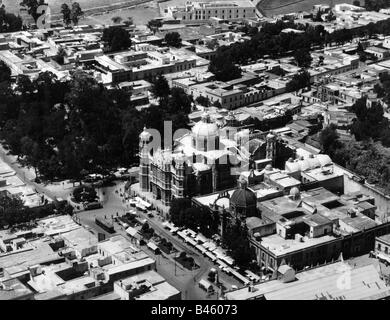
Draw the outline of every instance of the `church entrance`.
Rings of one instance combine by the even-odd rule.
[[[157,201],[159,199],[161,199],[161,189],[159,188],[157,188],[156,197]]]

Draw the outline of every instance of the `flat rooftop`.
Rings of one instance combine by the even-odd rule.
[[[299,250],[322,244],[337,239],[337,238],[331,235],[325,235],[321,237],[316,238],[312,238],[304,237],[303,242],[293,239],[285,239],[280,236],[275,234],[261,238],[261,245],[266,248],[275,255],[278,256],[284,255]]]
[[[299,273],[295,276],[298,280],[288,283],[283,283],[278,280],[273,280],[255,285],[253,292],[249,292],[247,288],[240,289],[226,293],[227,300],[243,300],[261,298],[268,300],[373,300],[390,296],[390,289],[381,278],[375,266],[370,264],[362,267],[352,268],[345,262],[338,262],[326,266]],[[347,271],[350,276],[350,281],[346,282],[341,278]]]
[[[18,280],[19,279],[13,278],[15,279],[10,279],[2,281],[2,283],[4,287],[4,289],[0,288],[0,300],[15,300],[27,298],[33,295],[33,292]]]
[[[4,254],[0,255],[0,264],[10,275],[14,274],[28,271],[28,267],[39,264],[47,263],[56,261],[62,258],[57,253],[52,250],[48,243],[40,241],[29,242],[33,244],[34,248],[31,250],[9,254]]]

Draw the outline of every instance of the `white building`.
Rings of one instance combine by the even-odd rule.
[[[169,7],[166,9],[166,13],[173,18],[180,20],[184,23],[206,22],[214,18],[231,21],[236,21],[246,19],[251,19],[256,18],[256,9],[253,4],[249,1],[214,2],[210,3],[204,2],[194,2],[188,1],[184,6],[180,6]]]

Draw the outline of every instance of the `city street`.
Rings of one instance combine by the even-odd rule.
[[[165,254],[156,255],[145,246],[141,248],[156,260],[157,271],[168,280],[167,281],[182,291],[183,298],[190,299],[206,299],[207,295],[205,291],[199,288],[197,284],[201,278],[207,279],[208,272],[212,267],[218,270],[218,266],[202,255],[193,248],[186,244],[179,238],[173,235],[167,230],[163,228],[161,217],[153,210],[153,218],[146,216],[148,215],[137,210],[138,215],[142,218],[147,220],[150,227],[154,229],[155,233],[171,242],[178,251],[177,254],[183,251],[187,253],[188,256],[192,256],[199,268],[192,271],[186,269],[179,264],[174,262],[175,254],[171,254],[169,259]],[[83,225],[87,226],[93,233],[103,232],[107,237],[112,236],[94,223],[96,217],[105,217],[108,219],[117,215],[122,216],[130,207],[123,203],[123,199],[120,194],[124,187],[125,182],[121,182],[113,187],[103,188],[99,191],[104,194],[103,208],[99,209],[80,212],[77,215]],[[232,277],[221,271],[219,271],[219,279],[228,290],[233,284],[241,288],[242,284]],[[121,234],[128,237],[123,227],[117,223],[113,223],[117,234]],[[216,299],[216,293],[208,298],[212,299]]]
[[[197,284],[201,278],[206,279],[211,268],[219,269],[218,266],[202,255],[197,251],[172,234],[162,226],[163,219],[156,211],[152,211],[154,217],[152,218],[137,209],[138,216],[147,220],[149,225],[154,229],[155,233],[171,242],[177,250],[177,255],[181,252],[186,252],[188,256],[192,256],[199,267],[195,270],[187,270],[174,260],[175,254],[168,256],[166,254],[156,255],[144,245],[141,249],[156,260],[156,267],[158,272],[169,281],[173,285],[182,291],[182,295],[183,299],[217,299],[217,293],[210,296],[203,290],[199,288]],[[103,203],[103,208],[93,210],[78,212],[77,216],[80,220],[81,224],[97,236],[99,232],[104,234],[108,237],[112,236],[107,232],[95,224],[95,217],[102,217],[110,219],[118,215],[122,217],[131,207],[125,202],[123,197],[125,182],[121,181],[114,186],[98,189],[98,193]],[[25,183],[27,185],[34,187],[39,193],[44,194],[51,199],[61,198],[66,199],[73,189],[72,185],[64,182],[45,186],[45,185],[34,182],[35,174],[33,170],[22,166],[19,162],[16,161],[16,157],[8,154],[2,146],[0,149],[0,156],[4,162],[8,164]],[[221,283],[229,290],[232,285],[243,286],[236,279],[227,275],[226,273],[219,271],[219,278]],[[116,233],[129,237],[121,225],[114,223]]]

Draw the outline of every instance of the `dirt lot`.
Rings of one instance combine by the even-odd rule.
[[[333,5],[339,3],[351,3],[352,5],[353,0],[294,0],[264,0],[259,2],[258,6],[267,16],[271,16],[275,15],[301,11],[308,11],[312,9],[313,5],[320,4],[331,4],[333,1]]]

